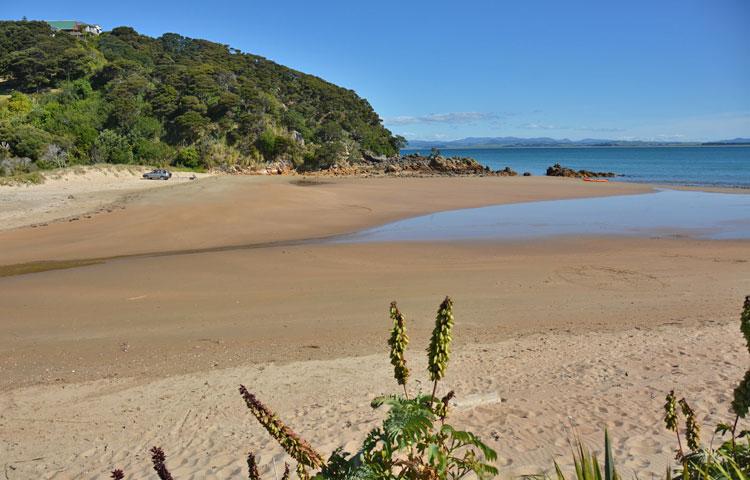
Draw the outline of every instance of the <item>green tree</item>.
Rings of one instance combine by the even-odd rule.
[[[132,148],[126,137],[112,130],[106,129],[100,133],[93,147],[92,158],[96,163],[109,163],[126,164],[133,163],[134,158]]]
[[[173,122],[175,134],[181,140],[188,142],[193,142],[200,138],[209,122],[209,119],[195,111],[189,111],[176,117]]]

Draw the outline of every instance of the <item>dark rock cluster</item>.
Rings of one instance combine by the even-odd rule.
[[[444,157],[440,155],[425,156],[417,154],[410,154],[387,158],[366,156],[363,163],[353,165],[349,167],[359,173],[378,173],[404,175],[436,175],[459,176],[516,176],[518,173],[507,167],[502,170],[494,171],[471,158],[465,157]]]
[[[612,172],[598,172],[583,170],[574,170],[570,168],[561,166],[560,164],[556,164],[547,168],[546,174],[547,176],[568,177],[580,178],[585,177],[614,177],[617,175]]]

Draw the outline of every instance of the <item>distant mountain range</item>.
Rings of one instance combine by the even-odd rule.
[[[454,149],[477,148],[529,147],[594,147],[617,146],[688,146],[711,145],[750,145],[750,138],[739,138],[709,142],[685,142],[663,141],[633,141],[606,139],[584,139],[580,140],[556,139],[546,137],[524,138],[514,137],[470,137],[462,139],[448,141],[430,140],[412,140],[408,142],[407,148],[419,149],[432,148]]]

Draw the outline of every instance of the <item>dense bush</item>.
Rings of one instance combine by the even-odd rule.
[[[76,37],[54,32],[46,23],[33,21],[0,21],[0,89],[12,95],[0,104],[0,142],[8,142],[10,156],[38,160],[50,143],[64,150],[68,163],[112,162],[127,163],[169,164],[185,147],[194,147],[200,158],[192,163],[199,166],[243,166],[280,160],[314,169],[361,157],[363,151],[388,155],[397,153],[404,140],[385,129],[370,104],[354,92],[250,54],[246,54],[217,43],[170,34],[157,38],[142,36],[129,27],[118,27],[99,36]],[[227,160],[218,157],[219,153],[229,153]]]
[[[179,151],[176,157],[175,161],[175,165],[181,166],[189,168],[197,168],[202,166],[201,161],[200,155],[198,151],[195,147],[185,147]]]

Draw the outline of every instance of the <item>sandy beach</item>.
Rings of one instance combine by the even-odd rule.
[[[353,450],[383,414],[368,407],[372,396],[393,391],[386,349],[388,303],[397,299],[409,322],[413,363],[420,366],[438,302],[448,293],[456,302],[456,357],[444,388],[456,388],[455,424],[477,430],[499,452],[502,477],[532,473],[569,461],[569,441],[577,432],[596,449],[607,426],[616,442],[615,454],[626,472],[661,474],[673,456],[671,439],[659,421],[664,394],[672,388],[692,400],[707,428],[727,417],[731,391],[748,364],[737,329],[741,301],[750,291],[750,244],[746,241],[711,241],[680,238],[571,237],[519,242],[465,242],[334,244],[310,240],[337,235],[428,212],[514,202],[645,193],[653,187],[623,183],[595,184],[556,178],[363,178],[241,177],[217,176],[126,192],[95,185],[97,205],[77,201],[78,193],[63,210],[48,207],[64,184],[51,182],[19,198],[0,187],[3,206],[0,234],[0,453],[6,478],[101,478],[116,465],[137,479],[148,476],[148,447],[161,444],[178,478],[228,478],[242,474],[246,450],[256,450],[264,470],[283,465],[284,457],[249,415],[235,389],[244,382],[326,455],[339,445]],[[30,193],[45,187],[49,195]]]

